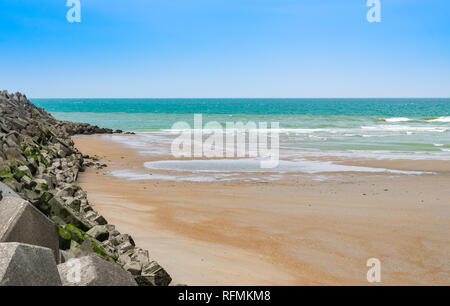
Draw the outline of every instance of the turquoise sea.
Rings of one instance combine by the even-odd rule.
[[[34,104],[52,113],[57,119],[91,123],[103,127],[139,132],[166,132],[176,121],[185,121],[192,125],[194,114],[203,114],[203,122],[217,121],[225,126],[226,121],[280,122],[280,142],[282,147],[296,149],[330,151],[357,151],[370,153],[383,152],[434,152],[443,155],[450,154],[450,98],[442,99],[408,99],[403,99],[31,99]]]

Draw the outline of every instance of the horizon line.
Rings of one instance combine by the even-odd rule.
[[[450,97],[430,97],[423,96],[419,97],[26,97],[29,99],[450,99]]]

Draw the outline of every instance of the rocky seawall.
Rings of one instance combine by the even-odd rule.
[[[90,166],[103,167],[94,158],[84,156],[75,148],[70,136],[78,134],[117,133],[122,132],[85,124],[57,120],[44,110],[35,106],[22,93],[11,94],[3,90],[0,94],[0,285],[131,285],[168,286],[172,279],[159,264],[150,258],[149,252],[136,246],[131,236],[120,232],[89,205],[86,192],[77,185],[78,174]]]

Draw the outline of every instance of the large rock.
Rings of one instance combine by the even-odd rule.
[[[53,222],[32,205],[28,202],[22,199],[8,196],[3,198],[0,202],[0,242],[17,242],[35,245],[49,248],[53,251],[56,262],[59,262],[59,244],[58,229],[55,223]]]
[[[8,159],[17,160],[23,162],[27,161],[26,160],[25,158],[19,150],[15,148],[7,148],[4,152],[4,153]]]
[[[101,242],[108,240],[110,234],[109,233],[109,229],[108,231],[107,225],[97,225],[95,226],[86,233],[88,234],[96,239]]]
[[[17,192],[21,192],[22,190],[22,185],[13,178],[5,178],[4,180],[3,178],[3,183],[4,183],[8,186],[14,191]]]
[[[172,280],[170,276],[156,261],[153,261],[143,267],[141,275],[137,281],[142,285],[159,286],[168,286]]]
[[[60,274],[61,280],[64,286],[137,286],[137,284],[130,273],[122,269],[118,265],[106,261],[96,255],[85,256],[85,257],[70,259],[64,263],[57,266]]]
[[[3,197],[8,197],[6,196],[20,198],[20,196],[16,193],[9,187],[1,182],[0,183],[0,193],[1,193]],[[1,200],[1,195],[0,197],[0,202]]]
[[[66,224],[72,224],[84,231],[91,229],[94,224],[90,224],[88,221],[83,219],[78,212],[74,211],[71,207],[65,205],[65,203],[60,197],[54,196],[48,203],[48,214],[51,216],[57,216],[61,218]]]
[[[73,258],[75,258],[75,256],[71,253],[67,251],[61,250],[60,253],[60,263],[64,263]]]
[[[50,249],[32,245],[17,243],[0,243],[0,286],[61,286],[61,280],[57,268],[53,253]]]
[[[142,271],[142,267],[141,266],[138,262],[134,262],[130,261],[130,262],[124,265],[123,268],[125,270],[129,272],[133,275],[137,275],[136,276],[140,275],[141,271]]]
[[[126,242],[127,242],[133,246],[135,246],[135,243],[133,239],[130,235],[126,234],[122,234],[115,236],[112,240],[111,238],[111,242],[114,246],[118,246]]]
[[[138,247],[134,248],[127,251],[119,255],[117,262],[118,263],[123,266],[127,270],[124,266],[130,267],[128,266],[135,267],[136,265],[130,263],[136,263],[140,266],[139,271],[141,271],[143,267],[144,267],[150,263],[150,261],[149,254],[147,250],[144,250]]]

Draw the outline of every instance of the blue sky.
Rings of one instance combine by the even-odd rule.
[[[0,0],[0,87],[12,91],[23,91],[30,97],[450,97],[450,0],[381,0],[381,23],[368,23],[366,0],[123,0],[81,0],[81,23],[69,23],[66,19],[66,0]]]

